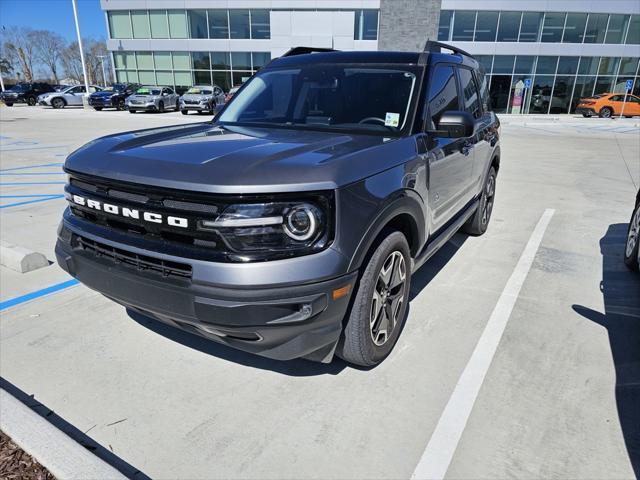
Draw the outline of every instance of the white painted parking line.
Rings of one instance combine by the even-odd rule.
[[[445,476],[464,430],[485,377],[488,371],[521,289],[527,276],[545,232],[555,211],[548,208],[540,218],[512,274],[508,280],[484,330],[462,374],[414,471],[411,479],[441,479]]]

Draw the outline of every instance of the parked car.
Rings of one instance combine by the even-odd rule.
[[[258,71],[212,122],[119,133],[95,140],[69,155],[63,168],[70,178],[65,190],[69,204],[57,233],[56,257],[62,268],[86,285],[135,312],[226,345],[281,361],[300,357],[329,363],[335,354],[356,365],[373,366],[388,357],[405,323],[412,274],[459,230],[482,236],[490,222],[500,161],[499,121],[487,105],[487,83],[480,63],[460,49],[429,41],[423,52],[343,52],[297,47]]]
[[[212,86],[194,86],[188,89],[180,98],[180,109],[182,114],[187,115],[189,111],[195,111],[199,113],[205,112],[213,115],[216,106],[225,103],[225,96],[223,90],[217,85]]]
[[[75,86],[71,86],[61,91],[56,91],[38,95],[38,104],[45,106],[51,106],[56,109],[60,109],[69,106],[83,106],[83,97],[86,93],[86,89],[85,85],[79,85]],[[89,90],[90,93],[101,91],[102,87],[90,85]]]
[[[137,89],[135,93],[126,98],[125,102],[126,106],[130,113],[134,113],[138,111],[142,111],[163,112],[169,109],[177,111],[180,108],[179,97],[172,88],[165,86],[144,86]]]
[[[628,268],[636,272],[640,271],[640,189],[636,195],[635,204],[628,227],[627,241],[625,247],[624,261]]]
[[[4,102],[9,107],[16,103],[26,103],[31,106],[36,105],[38,96],[41,94],[54,91],[53,87],[46,83],[37,82],[35,83],[20,83],[2,93],[0,97]]]
[[[237,92],[240,88],[242,86],[234,86],[229,90],[225,96],[225,103],[229,102]]]
[[[89,103],[95,110],[100,111],[104,108],[114,108],[117,110],[126,110],[125,99],[141,87],[139,84],[127,83],[115,83],[101,91],[93,93],[89,97]]]
[[[604,93],[580,99],[575,113],[581,114],[585,117],[597,115],[603,118],[608,118],[622,114],[626,117],[630,117],[640,115],[640,98],[634,95],[628,95],[625,102],[625,93]]]

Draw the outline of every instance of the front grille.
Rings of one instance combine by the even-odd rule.
[[[146,272],[158,274],[165,278],[169,278],[190,279],[192,275],[192,270],[190,265],[165,260],[138,254],[117,248],[76,235],[73,244],[77,248],[98,258],[109,260],[115,264],[133,268],[140,272]]]
[[[184,100],[182,101],[186,104],[192,105],[196,105],[199,104],[199,101],[195,100]]]

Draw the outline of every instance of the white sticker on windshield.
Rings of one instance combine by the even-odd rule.
[[[385,126],[397,127],[399,126],[399,122],[400,114],[398,113],[387,112],[386,115],[385,122]]]

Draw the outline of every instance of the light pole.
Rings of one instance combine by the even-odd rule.
[[[103,84],[106,88],[107,84],[105,71],[104,64],[104,58],[108,57],[105,55],[98,55],[98,56],[101,60],[101,64],[103,80]]]
[[[85,87],[86,91],[82,98],[83,98],[83,104],[84,108],[88,109],[89,107],[87,99],[88,98],[89,90],[88,78],[85,64],[84,55],[78,17],[76,0],[71,0],[73,8],[76,29],[81,60],[84,78]]]

